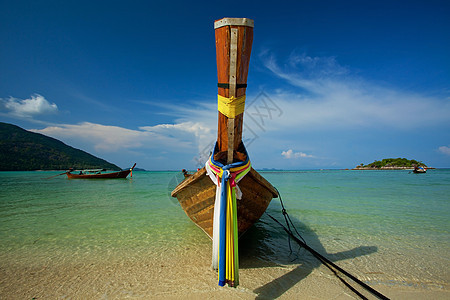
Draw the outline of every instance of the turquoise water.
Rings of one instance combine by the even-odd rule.
[[[52,255],[56,257],[81,255],[101,256],[104,260],[110,255],[137,255],[142,251],[158,251],[179,242],[179,239],[189,239],[189,232],[184,233],[188,222],[183,211],[177,208],[167,196],[167,185],[175,173],[167,172],[134,172],[133,179],[102,180],[70,180],[62,176],[51,179],[45,179],[55,173],[47,172],[1,172],[0,177],[0,238],[2,242],[0,246],[0,255],[20,253],[19,257],[25,257],[29,255]],[[173,235],[171,239],[166,238]]]
[[[409,171],[313,171],[290,173],[272,173],[266,175],[280,191],[290,213],[320,234],[335,236],[359,235],[382,236],[394,237],[398,236],[419,237],[429,239],[435,242],[447,242],[450,231],[450,170],[429,170],[427,174],[413,174]]]
[[[369,281],[398,284],[424,282],[446,285],[449,281],[450,252],[450,170],[430,170],[425,174],[414,174],[408,171],[352,171],[336,170],[284,172],[262,172],[261,174],[279,190],[290,217],[309,245],[332,259],[356,271],[357,275]],[[179,179],[178,172],[134,172],[132,179],[102,180],[68,180],[63,176],[47,179],[58,172],[0,172],[0,264],[11,260],[25,264],[38,261],[103,260],[125,257],[161,257],[179,247],[205,247],[211,244],[207,236],[189,220],[175,200],[168,195]],[[291,254],[285,233],[265,215],[241,240],[241,265],[251,256],[278,264],[293,264],[302,259],[314,266],[313,258],[293,244]],[[274,199],[267,212],[282,220],[279,201]]]

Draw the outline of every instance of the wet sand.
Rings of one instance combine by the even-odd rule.
[[[309,256],[299,263],[287,265],[280,265],[245,255],[241,256],[240,284],[237,288],[221,287],[217,286],[217,275],[210,267],[210,247],[200,247],[195,249],[189,246],[175,250],[170,250],[156,258],[144,253],[132,254],[126,257],[99,257],[94,259],[88,256],[41,258],[15,259],[9,255],[0,256],[0,299],[182,299],[319,299],[360,299],[348,288],[328,269],[324,265],[314,262]],[[399,284],[398,279],[390,279],[388,275],[369,272],[363,276],[371,286],[391,299],[450,299],[450,291],[447,284],[428,282],[404,282]],[[370,299],[376,298],[359,288],[357,289]]]

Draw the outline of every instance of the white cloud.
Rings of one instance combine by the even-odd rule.
[[[284,151],[280,154],[285,157],[283,158],[289,159],[306,158],[310,158],[314,157],[313,155],[309,155],[305,153],[301,152],[295,152],[291,149]]]
[[[439,124],[450,124],[450,102],[445,99],[400,90],[381,86],[350,75],[349,70],[339,65],[334,57],[310,57],[303,54],[298,55],[294,53],[287,59],[287,63],[279,64],[274,56],[266,51],[260,56],[264,64],[273,74],[289,83],[292,88],[279,89],[274,93],[269,94],[271,98],[285,112],[278,125],[284,127],[310,129],[372,128],[388,127],[400,129],[412,129]]]
[[[188,122],[184,122],[172,124],[161,124],[153,126],[145,126],[138,128],[140,129],[149,132],[157,134],[172,136],[176,133],[183,134],[187,134],[185,133],[191,134],[197,138],[202,140],[211,138],[213,135],[211,127],[205,125],[204,123],[200,122],[186,121]]]
[[[194,107],[178,107],[168,106],[167,110],[179,118],[172,124],[159,124],[152,126],[142,126],[136,129],[132,129],[89,122],[84,122],[77,124],[59,124],[40,129],[30,129],[32,131],[56,138],[74,147],[79,148],[98,156],[113,159],[117,161],[124,160],[124,157],[138,157],[141,162],[153,163],[157,160],[166,160],[171,157],[171,162],[166,162],[157,168],[163,168],[181,165],[187,166],[193,163],[197,166],[198,161],[204,162],[211,149],[216,138],[217,120],[217,108],[213,105],[201,105]],[[155,168],[153,164],[141,167]]]
[[[449,155],[450,155],[450,147],[446,146],[442,146],[438,148],[438,151],[444,154]]]
[[[163,136],[170,136],[177,140],[182,140],[188,138],[192,141],[192,144],[196,146],[199,152],[213,140],[215,139],[215,132],[216,128],[208,125],[202,121],[187,121],[173,124],[162,124],[154,126],[150,126],[140,127],[140,129],[150,132],[156,133]]]
[[[35,129],[30,131],[36,132],[57,138],[65,141],[69,141],[73,144],[90,144],[96,151],[105,153],[119,151],[125,149],[144,149],[167,148],[173,150],[184,151],[181,149],[192,148],[196,148],[196,138],[202,139],[212,135],[209,129],[202,124],[190,122],[173,124],[162,124],[154,126],[149,126],[141,127],[137,130],[128,129],[116,126],[111,126],[98,124],[87,122],[73,125],[69,124],[47,127],[40,130]]]
[[[39,133],[76,144],[89,144],[98,151],[109,152],[117,151],[119,149],[137,147],[141,145],[140,138],[142,136],[142,132],[127,129],[115,126],[109,126],[87,122],[85,122],[78,124],[63,124],[44,128],[39,130],[33,129],[31,131]]]
[[[27,99],[20,99],[12,97],[8,98],[0,98],[0,108],[6,111],[9,115],[22,118],[23,117],[32,117],[38,115],[56,113],[58,110],[57,104],[48,102],[42,95],[36,94]]]

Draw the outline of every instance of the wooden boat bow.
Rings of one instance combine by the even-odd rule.
[[[212,155],[203,168],[192,175],[188,176],[172,191],[171,195],[177,198],[181,206],[190,219],[206,233],[213,241],[213,267],[219,269],[219,286],[227,283],[231,286],[235,286],[239,283],[238,272],[238,237],[244,233],[260,218],[267,208],[272,198],[276,198],[278,193],[275,188],[256,171],[251,166],[248,155],[242,140],[242,134],[248,71],[253,37],[253,21],[249,19],[225,18],[215,22],[215,32],[218,85],[218,129],[217,142]],[[227,265],[223,266],[225,260]]]
[[[214,22],[215,32],[216,54],[219,97],[230,98],[237,98],[245,96],[246,92],[248,72],[253,38],[253,20],[245,18],[225,18]],[[203,168],[192,175],[188,176],[172,191],[171,195],[177,198],[188,216],[211,237],[214,205],[215,185],[206,175],[206,170]],[[243,199],[238,202],[239,234],[243,233],[259,219],[266,209],[271,199],[277,197],[277,190],[256,171],[252,168],[247,176],[245,176],[239,184],[243,193]],[[242,134],[244,111],[237,111],[236,115],[224,113],[219,108],[218,119],[217,151],[214,156],[215,160],[227,164],[238,161],[243,161],[247,158],[246,150],[242,151]]]

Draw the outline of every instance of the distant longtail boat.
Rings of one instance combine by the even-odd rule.
[[[171,196],[176,197],[189,218],[213,240],[213,268],[219,271],[219,285],[237,286],[239,281],[238,272],[238,237],[244,233],[260,218],[267,208],[272,198],[276,198],[278,194],[275,188],[251,167],[250,160],[242,140],[243,119],[248,72],[253,36],[253,20],[245,18],[225,18],[214,22],[215,32],[216,52],[218,79],[218,131],[217,142],[210,157],[204,167],[192,175],[188,176],[172,191]]]
[[[90,170],[81,170],[79,171],[71,170],[65,173],[69,179],[107,179],[126,178],[132,171],[136,165],[136,162],[131,169],[115,172],[109,172],[105,173],[106,169]]]
[[[413,170],[414,173],[418,173],[418,174],[422,173],[426,173],[426,168],[422,166],[415,166]]]

